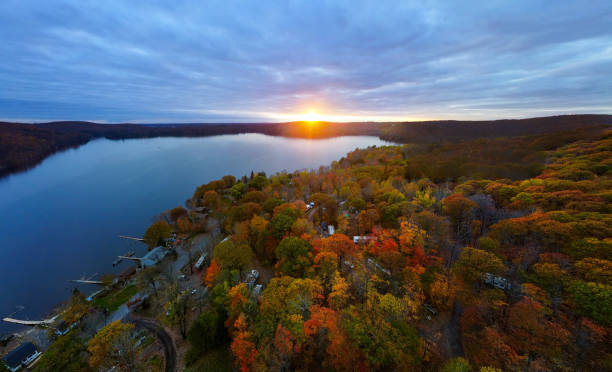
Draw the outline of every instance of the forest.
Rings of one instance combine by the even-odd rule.
[[[151,306],[138,315],[157,319],[174,332],[178,346],[186,345],[177,362],[187,371],[225,370],[254,371],[599,371],[612,370],[612,214],[612,130],[604,126],[509,138],[488,138],[454,143],[414,144],[357,149],[331,164],[312,171],[283,172],[270,175],[255,172],[238,178],[229,175],[198,187],[185,205],[163,213],[146,231],[144,239],[153,248],[175,233],[182,240],[213,233],[209,226],[216,225],[218,238],[208,247],[210,260],[199,273],[191,267],[191,274],[197,276],[206,295],[197,300],[178,287],[175,273],[165,274],[162,269],[148,268],[141,271],[137,282],[116,293],[116,298],[132,296],[138,286],[149,289]],[[35,370],[137,370],[139,364],[126,352],[134,342],[124,336],[134,328],[131,323],[113,322],[90,337],[77,330],[60,337],[43,356]],[[92,312],[76,293],[63,317],[72,321]],[[158,358],[140,369],[162,370]],[[110,306],[106,299],[93,306]]]
[[[543,371],[610,370],[612,362],[609,339],[612,322],[612,151],[612,131],[596,133],[581,131],[419,148],[412,145],[369,148],[355,151],[319,171],[267,175],[256,174],[236,180],[231,175],[199,187],[191,198],[194,206],[205,208],[221,222],[228,238],[216,246],[204,279],[212,296],[210,306],[198,316],[188,333],[193,347],[188,356],[193,360],[215,348],[230,348],[238,370],[429,371]],[[260,296],[243,279],[253,265],[269,268],[273,274]],[[468,163],[463,167],[443,163],[455,161]],[[336,226],[332,236],[325,227]],[[211,329],[218,336],[213,339],[207,334]]]
[[[318,122],[312,123],[297,122],[285,123],[201,124],[174,124],[152,125],[128,124],[100,124],[78,121],[66,121],[32,124],[0,122],[0,177],[31,168],[53,153],[82,145],[96,138],[121,139],[163,137],[199,137],[225,134],[258,133],[279,136],[307,138],[321,138],[351,135],[372,135],[395,143],[425,143],[448,142],[481,138],[520,136],[577,129],[595,125],[612,124],[612,115],[567,115],[561,116],[511,120],[477,121],[441,121],[386,123],[373,122],[345,123]]]

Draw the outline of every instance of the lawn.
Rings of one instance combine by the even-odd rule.
[[[139,291],[138,286],[134,285],[130,285],[120,290],[111,292],[105,296],[96,298],[94,301],[95,306],[107,309],[110,312],[117,310],[120,306],[126,302]]]
[[[222,347],[207,352],[197,361],[191,366],[184,371],[187,372],[192,372],[225,371],[230,372],[234,370],[233,365],[233,359],[232,354],[228,347]]]

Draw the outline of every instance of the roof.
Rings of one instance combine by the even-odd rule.
[[[119,272],[118,277],[122,278],[126,278],[131,276],[136,273],[136,266],[130,266],[120,273]]]
[[[31,342],[27,342],[22,344],[2,358],[4,362],[8,367],[13,368],[20,366],[23,362],[38,351],[35,345]]]
[[[147,253],[141,260],[142,267],[143,266],[153,266],[158,263],[167,255],[168,251],[167,249],[161,246],[158,246]]]

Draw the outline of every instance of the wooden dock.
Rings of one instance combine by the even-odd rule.
[[[143,238],[139,238],[127,236],[119,235],[120,238],[131,240],[144,242],[144,239]]]
[[[88,284],[103,285],[103,283],[102,281],[98,281],[88,280],[79,279],[77,280],[71,280],[71,282],[83,284]]]
[[[21,320],[8,317],[3,318],[2,320],[6,322],[24,325],[28,325],[33,326],[39,325],[46,326],[54,323],[57,317],[57,315],[52,318],[43,320]]]

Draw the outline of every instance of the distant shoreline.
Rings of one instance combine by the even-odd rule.
[[[320,122],[207,124],[190,123],[186,124],[103,124],[75,121],[63,121],[34,124],[0,122],[0,179],[11,174],[22,172],[34,167],[50,155],[71,148],[76,148],[98,138],[117,139],[168,137],[202,137],[219,135],[253,133],[298,138],[325,138],[354,135],[376,136],[385,141],[400,143],[432,143],[470,140],[478,138],[509,137],[578,129],[583,127],[612,124],[612,115],[565,115],[557,116],[523,119],[480,121],[455,121],[391,122],[366,122],[344,123]]]

